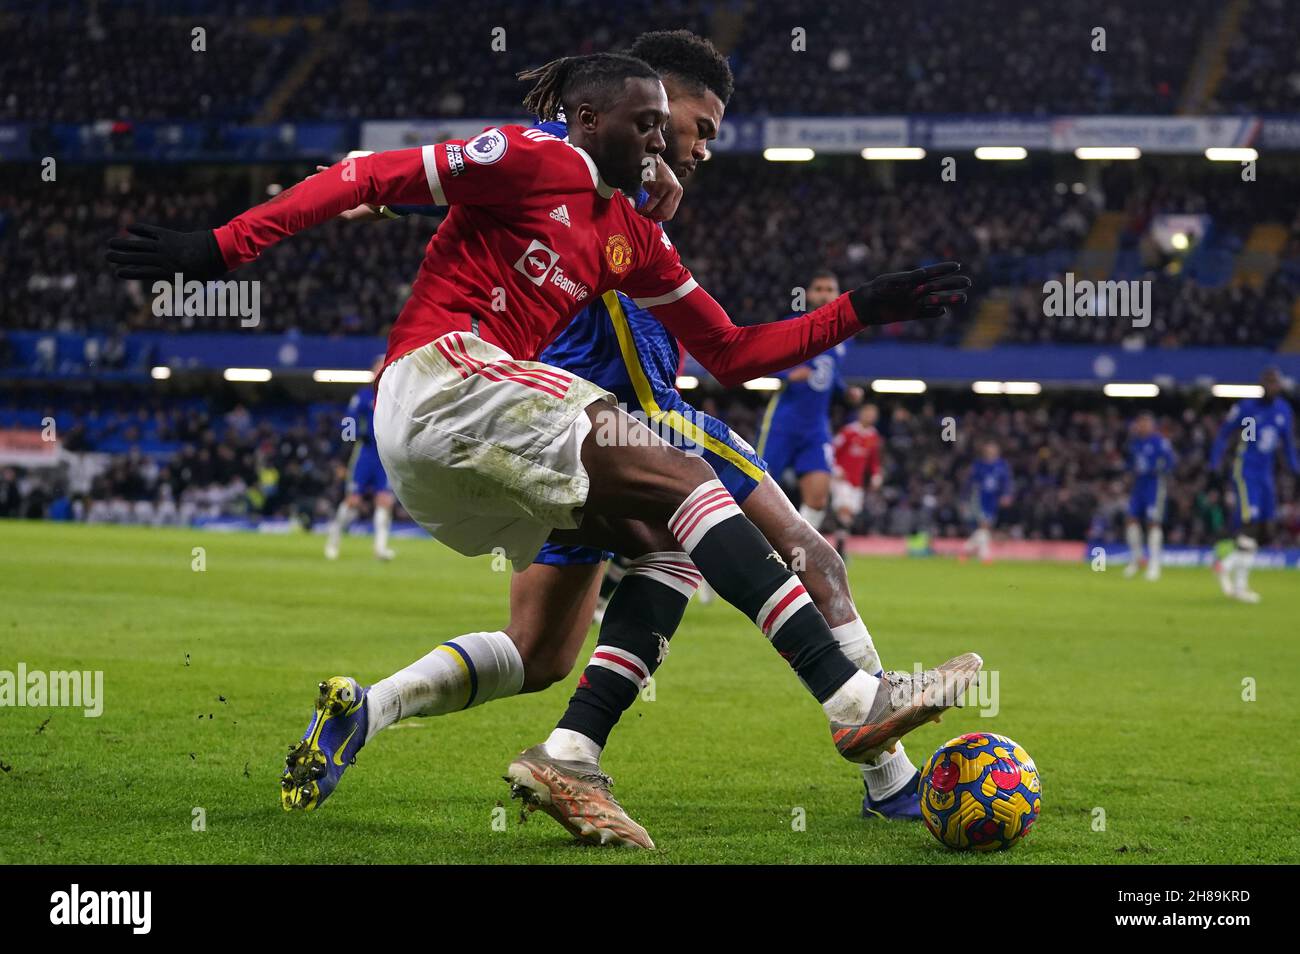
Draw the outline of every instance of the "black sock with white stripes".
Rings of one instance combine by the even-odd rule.
[[[685,553],[652,553],[631,562],[611,596],[602,623],[597,644],[558,727],[576,732],[604,746],[613,727],[638,696],[667,654],[668,642],[679,625],[691,595],[699,585],[700,575]]]
[[[825,702],[859,670],[841,651],[826,622],[799,581],[759,531],[744,515],[721,482],[713,479],[694,490],[669,521],[669,529],[718,595],[751,618],[788,662],[819,702]]]

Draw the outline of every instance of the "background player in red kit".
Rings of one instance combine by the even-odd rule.
[[[114,240],[110,257],[124,279],[216,278],[280,240],[364,203],[451,205],[451,213],[430,241],[410,296],[394,325],[376,400],[375,432],[384,466],[403,507],[434,536],[465,555],[501,551],[522,569],[546,539],[598,546],[632,555],[684,553],[720,596],[752,618],[825,709],[839,753],[855,762],[873,758],[904,734],[955,702],[981,665],[972,653],[914,679],[907,674],[868,675],[846,658],[805,590],[703,462],[656,439],[593,384],[533,360],[589,298],[617,288],[654,314],[722,383],[735,383],[804,361],[871,324],[941,315],[945,304],[963,302],[968,282],[952,263],[879,278],[794,321],[741,329],[694,280],[661,230],[636,212],[628,198],[663,148],[668,105],[657,73],[629,56],[599,54],[556,61],[534,74],[539,82],[525,105],[545,120],[566,111],[570,141],[522,126],[490,129],[472,139],[365,156],[330,168],[213,231],[184,233],[136,225],[133,239]],[[517,651],[505,633],[468,633],[368,689],[346,676],[324,681],[309,728],[290,755],[282,786],[286,808],[313,808],[330,793],[364,741],[407,711],[434,712],[485,700],[523,675]],[[566,747],[534,746],[534,763],[602,806],[603,820],[634,842],[643,832],[608,795],[607,780],[585,763],[580,732]],[[662,630],[675,627],[687,603],[671,560],[666,560],[662,581],[623,607],[625,630],[643,637],[643,659],[654,659]]]
[[[844,425],[832,441],[834,468],[831,489],[831,500],[837,523],[836,536],[837,551],[844,557],[844,542],[863,507],[865,486],[868,479],[873,490],[882,484],[881,438],[875,426],[878,419],[878,408],[873,404],[867,404],[858,409],[857,419]]]

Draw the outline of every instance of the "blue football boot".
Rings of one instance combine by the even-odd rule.
[[[290,746],[281,783],[282,806],[287,811],[299,810],[314,811],[334,790],[348,766],[355,763],[356,754],[366,741],[368,722],[367,687],[362,687],[350,677],[335,676],[319,684],[319,693],[311,722],[300,742]]]
[[[862,817],[867,818],[898,819],[905,820],[922,820],[919,791],[920,774],[919,770],[900,790],[893,795],[879,801],[872,799],[869,794],[864,797],[862,808]]]

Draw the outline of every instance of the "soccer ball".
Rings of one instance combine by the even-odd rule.
[[[989,851],[1009,848],[1030,830],[1040,811],[1041,782],[1034,762],[1027,752],[1009,737],[988,733],[970,733],[948,741],[935,752],[921,769],[920,804],[925,824],[938,840],[953,849]]]

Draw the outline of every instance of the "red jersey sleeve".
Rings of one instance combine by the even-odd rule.
[[[634,227],[645,253],[639,266],[630,269],[619,289],[641,307],[649,310],[724,387],[734,387],[750,379],[790,368],[818,355],[863,329],[847,294],[799,318],[762,325],[741,327],[734,324],[721,306],[692,278],[666,234],[649,220],[641,219]]]
[[[432,197],[421,148],[412,148],[347,159],[288,188],[271,200],[256,206],[214,231],[226,265],[232,269],[255,260],[264,249],[296,233],[317,225],[361,204],[428,204]]]
[[[296,233],[315,226],[361,204],[471,204],[518,203],[520,196],[539,189],[581,181],[589,174],[582,159],[554,136],[539,130],[512,126],[489,129],[469,140],[454,140],[422,147],[376,153],[348,159],[306,179],[214,231],[226,264],[232,269],[254,260],[268,247]],[[545,163],[537,154],[547,148]]]
[[[437,205],[475,205],[518,204],[520,197],[542,190],[561,189],[590,182],[585,162],[576,151],[555,136],[541,129],[516,126],[493,127],[468,140],[452,140],[423,147],[423,157],[431,193]]]

